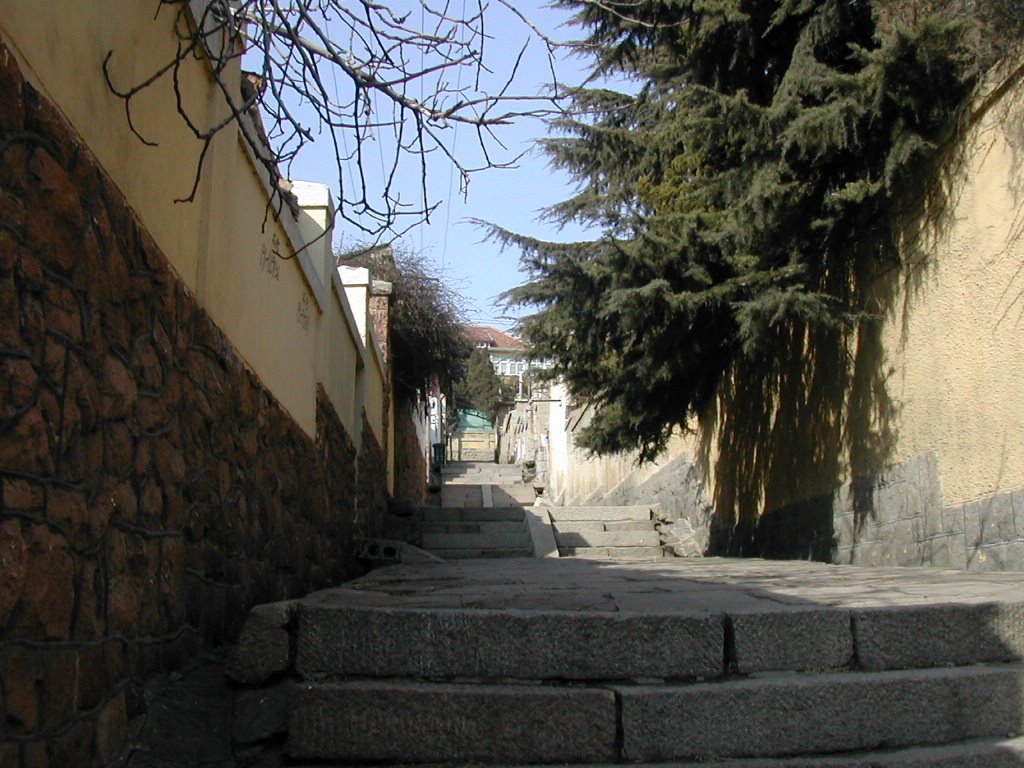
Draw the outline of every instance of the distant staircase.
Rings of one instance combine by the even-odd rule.
[[[389,535],[443,559],[462,559],[524,557],[534,557],[534,548],[524,508],[532,504],[535,497],[532,487],[522,482],[521,467],[490,462],[458,462],[444,465],[442,471],[443,483],[437,505],[419,508],[407,520],[392,519],[389,524]]]
[[[595,506],[550,507],[534,506],[535,494],[532,486],[522,480],[521,467],[487,462],[458,462],[445,465],[438,505],[419,509],[406,521],[391,521],[391,535],[443,559],[462,559],[549,556],[620,560],[651,560],[673,555],[672,548],[665,545],[659,528],[660,514],[657,505]]]
[[[552,523],[559,556],[605,559],[632,559],[647,560],[660,558],[665,554],[656,525],[657,519],[657,507],[639,505],[625,506],[602,506],[550,507],[544,508]]]
[[[426,551],[445,559],[463,559],[501,557],[533,557],[533,548],[522,507],[500,508],[465,507],[453,508],[424,509],[419,546]]]

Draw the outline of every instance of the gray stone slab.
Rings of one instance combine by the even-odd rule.
[[[302,603],[321,601],[375,607],[497,608],[515,604],[519,609],[611,612],[696,613],[776,612],[798,607],[810,608],[831,606],[848,609],[958,604],[1019,603],[1024,592],[1024,573],[969,573],[931,569],[867,569],[801,561],[734,560],[718,558],[686,559],[667,557],[649,561],[594,561],[577,558],[457,561],[420,565],[399,564],[379,569],[346,585],[307,596]]]
[[[865,673],[832,673],[812,676],[790,675],[681,686],[622,687],[618,689],[622,708],[623,758],[628,761],[693,760],[752,757],[781,757],[940,744],[1019,733],[1024,727],[1024,672],[1019,665]]]
[[[905,669],[957,664],[1024,660],[1024,603],[989,603],[974,605],[926,605],[856,610],[853,615],[854,637],[859,665],[866,670]]]
[[[921,543],[922,558],[924,563],[932,567],[962,570],[967,568],[967,556],[964,544],[964,539],[962,532],[938,536],[928,539]]]
[[[570,521],[563,521],[552,522],[552,527],[560,533],[576,532],[581,533],[587,533],[606,532],[608,523],[601,521],[590,520]],[[623,522],[642,525],[649,529],[653,528],[653,522],[649,521],[611,521],[611,524]]]
[[[299,626],[296,668],[305,679],[344,676],[550,680],[627,680],[652,677],[682,679],[720,676],[723,671],[723,617],[673,614],[666,615],[562,611],[442,610],[352,608],[329,604],[303,606]]]
[[[232,725],[232,740],[238,744],[244,744],[268,740],[287,732],[289,706],[290,708],[292,681],[286,680],[267,688],[255,688],[242,691],[236,696],[233,708]]]
[[[245,620],[238,642],[229,655],[225,670],[228,677],[237,682],[249,684],[261,683],[273,675],[286,669],[291,665],[289,626],[297,609],[297,601],[284,601],[254,606]]]
[[[738,761],[716,762],[716,768],[1019,768],[1024,765],[1024,738],[976,740],[970,742],[934,747],[920,747],[884,752],[875,751],[856,755],[790,758],[786,759],[759,759]],[[707,763],[687,763],[673,763],[672,768],[707,768]],[[670,768],[667,766],[649,765],[649,768]]]
[[[653,523],[645,520],[639,520],[637,521],[606,521],[602,523],[605,530],[610,531],[644,531],[653,529]]]
[[[540,508],[532,507],[525,509],[526,518],[535,557],[542,558],[555,558],[559,556],[552,525],[546,513]]]
[[[966,536],[968,544],[977,545],[987,545],[1000,544],[1011,541],[1017,538],[1012,497],[1012,493],[1007,492],[988,497],[965,505]]]
[[[853,660],[853,637],[851,632],[849,611],[822,608],[808,610],[802,609],[761,613],[737,613],[731,616],[733,644],[737,671],[743,673],[787,670],[792,671],[828,670],[849,667]]]
[[[637,546],[633,547],[559,547],[561,557],[603,560],[629,559],[638,560],[654,560],[664,558],[664,552],[660,546],[648,547]]]
[[[621,520],[652,520],[652,507],[645,505],[632,505],[630,506],[590,506],[550,507],[546,508],[553,521],[590,520],[610,521]]]
[[[482,522],[516,522],[524,520],[524,509],[520,507],[484,508],[479,507],[464,507],[460,508],[430,508],[423,511],[424,521],[439,522],[469,522],[473,523]]]
[[[533,549],[525,545],[518,547],[459,548],[444,548],[435,550],[436,555],[442,560],[466,560],[512,558],[533,558]]]
[[[616,704],[611,690],[525,686],[470,686],[372,682],[363,682],[296,685],[290,720],[289,749],[292,758],[356,761],[556,763],[616,760]]]
[[[655,547],[660,544],[659,533],[651,528],[647,530],[589,531],[584,532],[570,531],[563,531],[556,526],[556,541],[560,547]]]
[[[1024,570],[1024,541],[1011,541],[999,544],[979,546],[972,553],[972,558],[968,564],[968,569],[987,572],[1010,571],[1019,571]]]
[[[515,524],[492,523],[482,524],[478,533],[424,533],[422,537],[422,545],[425,550],[437,552],[441,550],[450,549],[502,548],[530,547],[529,531],[525,523]]]
[[[536,494],[532,486],[519,483],[520,484],[510,484],[492,485],[491,490],[493,505],[497,507],[510,505],[515,503],[524,504],[532,504],[536,498]]]
[[[479,533],[481,524],[477,521],[467,521],[453,522],[426,520],[422,522],[421,533]]]

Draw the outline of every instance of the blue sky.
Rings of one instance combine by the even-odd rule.
[[[535,140],[545,135],[545,125],[539,119],[521,119],[513,125],[495,128],[496,137],[507,149],[491,144],[499,159],[506,162],[525,152],[514,168],[489,170],[472,175],[465,199],[460,192],[458,173],[440,156],[430,158],[427,177],[429,199],[441,203],[427,224],[419,225],[403,236],[397,244],[423,255],[435,273],[444,278],[465,300],[465,317],[470,322],[508,328],[514,323],[494,301],[501,292],[522,282],[517,250],[502,250],[498,244],[484,241],[484,233],[466,220],[482,219],[517,232],[546,239],[579,239],[585,235],[577,228],[562,230],[537,220],[539,210],[571,195],[572,189],[567,176],[549,168],[546,158],[532,147]],[[487,54],[497,82],[504,79],[524,42],[530,37],[529,29],[505,10],[492,4]],[[322,139],[302,152],[292,164],[291,178],[336,185],[330,142]],[[545,46],[534,38],[527,49],[513,90],[520,94],[537,94],[552,79]],[[525,16],[555,39],[565,40],[579,35],[576,29],[562,26],[565,14],[530,0],[516,5]],[[449,148],[469,166],[480,161],[473,130],[465,125],[448,134]],[[339,219],[334,244],[350,248],[365,240],[365,235]],[[562,58],[556,65],[560,81],[579,82],[580,61]],[[410,197],[417,193],[420,183],[416,163],[409,163],[400,177],[400,187],[408,187]]]

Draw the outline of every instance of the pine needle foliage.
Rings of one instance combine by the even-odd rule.
[[[1021,0],[904,1],[825,0],[557,0],[587,33],[582,55],[593,56],[593,84],[605,75],[634,81],[631,95],[594,85],[574,91],[574,113],[555,122],[544,146],[554,166],[569,172],[578,184],[576,194],[546,212],[554,222],[578,221],[599,227],[604,236],[592,243],[545,243],[495,229],[495,236],[521,248],[529,282],[505,295],[510,302],[533,309],[521,325],[537,356],[551,359],[572,390],[600,406],[581,442],[599,453],[638,449],[642,460],[659,454],[673,430],[716,415],[723,450],[754,422],[736,415],[755,410],[766,439],[786,414],[785,398],[806,398],[820,436],[885,443],[886,435],[870,434],[817,406],[807,395],[827,369],[842,403],[857,380],[856,364],[878,321],[877,281],[886,275],[899,279],[908,224],[936,202],[943,152],[957,136],[972,94],[985,70],[1014,50],[1021,37]],[[756,470],[764,445],[736,464],[736,473]]]

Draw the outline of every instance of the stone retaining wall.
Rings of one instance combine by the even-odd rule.
[[[983,571],[1024,570],[1024,490],[1000,493],[955,506],[943,506],[938,457],[932,452],[887,469],[871,478],[846,484],[832,494],[827,494],[776,510],[762,517],[753,531],[738,531],[731,537],[718,535],[718,546],[728,552],[780,559],[801,558],[869,566],[924,566]]]
[[[424,407],[418,400],[412,404],[399,401],[395,416],[395,481],[394,498],[421,505],[427,502],[427,479],[428,475],[427,458],[418,436],[413,410]]]
[[[943,506],[939,462],[935,453],[928,453],[887,469],[870,478],[845,484],[835,491],[798,502],[762,515],[756,524],[729,530],[719,527],[696,466],[685,456],[674,457],[652,475],[626,479],[614,489],[590,501],[600,505],[657,504],[671,523],[666,529],[674,536],[684,536],[692,546],[687,550],[701,549],[706,555],[810,560],[869,566],[921,566],[981,571],[1024,571],[1024,488],[953,506]]]
[[[251,605],[292,597],[356,574],[353,539],[377,534],[386,496],[386,459],[365,422],[359,454],[322,390],[317,401],[317,439],[314,443],[270,395],[173,272],[126,202],[55,108],[23,79],[13,58],[0,46],[0,626],[0,697],[5,733],[0,748],[0,766],[106,766],[123,746],[129,718],[143,705],[138,682],[158,669],[174,667],[204,643],[232,641]]]

